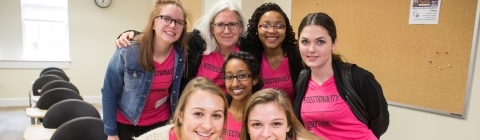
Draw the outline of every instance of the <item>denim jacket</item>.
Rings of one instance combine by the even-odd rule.
[[[154,72],[151,72],[143,70],[139,62],[139,55],[140,47],[138,43],[132,41],[131,46],[117,49],[110,60],[105,76],[103,88],[101,88],[103,109],[104,133],[108,135],[117,135],[117,119],[116,115],[117,109],[121,111],[129,121],[136,125],[142,112],[148,96],[154,75]],[[170,88],[171,115],[174,112],[179,99],[180,82],[184,67],[184,54],[181,50],[178,44],[174,44],[175,58],[174,69],[174,76],[172,85]]]

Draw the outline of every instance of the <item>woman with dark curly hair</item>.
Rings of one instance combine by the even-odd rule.
[[[260,68],[256,58],[252,55],[246,52],[240,51],[231,53],[225,61],[221,70],[223,76],[222,78],[225,83],[226,89],[228,93],[227,97],[228,105],[227,120],[227,124],[224,128],[223,134],[225,139],[230,140],[240,140],[240,133],[242,126],[242,118],[244,109],[249,98],[253,93],[258,91],[263,88],[263,82],[260,76]]]
[[[298,41],[294,38],[295,34],[287,16],[281,8],[276,3],[266,3],[263,4],[255,10],[248,23],[247,34],[247,39],[253,47],[259,48],[261,51],[254,55],[258,56],[259,61],[261,64],[261,76],[265,83],[264,88],[273,88],[281,90],[287,93],[288,97],[292,102],[294,99],[294,83],[296,83],[299,74],[303,67],[301,58],[299,54],[298,47],[295,47]]]

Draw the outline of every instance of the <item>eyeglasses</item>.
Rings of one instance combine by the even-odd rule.
[[[250,76],[251,78],[252,74],[239,74],[241,75],[231,76],[223,76],[222,78],[224,82],[233,82],[235,78],[239,81],[245,81],[249,79]]]
[[[182,20],[175,20],[167,16],[163,15],[159,15],[159,16],[154,17],[157,18],[159,18],[160,16],[160,18],[163,24],[168,25],[169,25],[174,21],[176,27],[178,25],[180,27],[184,27],[186,24],[186,22]]]
[[[224,23],[215,23],[211,25],[215,27],[215,29],[220,30],[224,30],[227,25],[228,27],[228,29],[233,30],[237,29],[240,25],[241,22],[231,22],[226,24]]]
[[[261,28],[265,31],[269,31],[272,27],[273,28],[276,30],[280,30],[285,28],[285,25],[281,24],[269,25],[271,24],[261,24],[257,26]]]

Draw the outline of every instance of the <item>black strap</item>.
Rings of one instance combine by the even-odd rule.
[[[342,77],[344,85],[344,89],[346,94],[347,105],[348,104],[355,115],[359,120],[368,126],[369,124],[369,115],[366,110],[366,106],[365,105],[353,87],[353,80],[351,72],[351,69],[353,64],[349,63],[345,63],[343,64],[342,73]]]

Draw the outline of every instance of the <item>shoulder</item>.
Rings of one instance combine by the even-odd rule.
[[[173,124],[169,125],[168,125],[154,129],[148,132],[143,134],[135,139],[136,140],[168,140],[169,138],[169,133],[172,128],[173,128]]]
[[[356,79],[362,78],[360,79],[369,78],[373,78],[373,79],[375,78],[373,74],[369,71],[357,65],[352,65],[352,71],[351,69],[352,75],[352,77]]]
[[[128,51],[139,51],[140,47],[140,44],[136,41],[131,41],[131,44],[128,46],[119,48],[118,50],[130,52]]]

